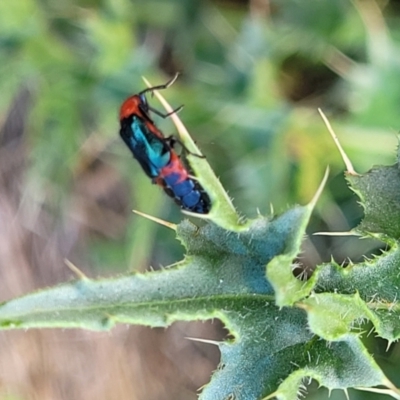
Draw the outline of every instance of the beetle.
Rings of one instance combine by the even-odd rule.
[[[167,114],[163,114],[149,105],[146,97],[146,93],[151,93],[155,90],[166,89],[174,83],[178,76],[177,73],[171,80],[164,84],[149,88],[129,97],[122,103],[119,114],[120,124],[120,135],[123,140],[141,166],[145,173],[151,178],[152,182],[162,187],[167,195],[173,198],[178,205],[184,210],[200,214],[206,214],[210,211],[211,203],[209,196],[196,179],[191,176],[189,170],[184,164],[174,149],[174,144],[178,141],[172,136],[166,138],[153,121],[149,113],[152,112],[164,118],[180,110],[181,107]]]

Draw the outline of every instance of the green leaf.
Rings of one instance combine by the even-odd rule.
[[[375,167],[367,173],[363,175],[348,175],[347,179],[353,191],[360,197],[361,203],[364,208],[365,216],[362,222],[356,229],[362,233],[372,233],[384,240],[389,240],[392,244],[393,240],[400,240],[400,174],[399,163],[392,166],[381,166]]]
[[[201,399],[258,399],[274,394],[281,399],[295,398],[302,380],[306,376],[314,377],[329,388],[382,384],[385,378],[357,338],[341,334],[341,340],[331,344],[318,338],[308,327],[307,314],[299,308],[278,308],[272,287],[265,277],[265,266],[273,264],[275,258],[289,258],[298,252],[307,219],[310,213],[310,206],[294,208],[278,217],[269,219],[261,217],[249,222],[248,229],[241,232],[230,232],[210,222],[200,228],[185,220],[177,228],[178,237],[187,249],[187,255],[183,261],[173,267],[151,273],[130,275],[114,279],[93,281],[86,278],[28,295],[2,304],[0,308],[0,326],[4,329],[38,327],[77,327],[89,329],[109,329],[117,323],[133,323],[154,326],[166,326],[177,320],[221,318],[235,339],[220,344],[221,362],[219,368],[201,394]],[[277,288],[282,291],[295,279],[292,275],[288,281],[274,282]],[[291,264],[281,266],[291,271]],[[344,364],[353,368],[344,370]]]
[[[224,364],[204,392],[202,399],[213,398],[213,392],[221,398],[229,393],[243,393],[238,398],[257,398],[278,387],[288,372],[295,371],[297,367],[289,363],[295,345],[302,354],[307,342],[313,338],[306,325],[306,315],[303,310],[287,308],[280,310],[274,303],[274,293],[265,276],[265,267],[275,256],[294,251],[304,233],[302,221],[310,214],[308,208],[296,207],[280,216],[272,219],[260,217],[250,222],[247,230],[238,233],[227,231],[210,222],[200,228],[185,220],[178,226],[177,235],[187,249],[187,255],[183,261],[173,267],[151,273],[130,275],[114,279],[93,281],[86,278],[34,293],[2,304],[0,308],[0,325],[3,329],[41,327],[78,327],[88,329],[108,329],[117,323],[133,323],[154,326],[166,326],[177,320],[221,318],[235,338],[234,342],[220,344]],[[233,374],[238,365],[242,366],[242,374]],[[250,375],[253,381],[243,386]],[[281,368],[269,368],[275,364]]]
[[[345,389],[349,387],[365,387],[387,383],[385,377],[377,365],[359,340],[353,336],[348,336],[345,340],[331,343],[315,338],[309,342],[303,353],[294,351],[290,363],[296,364],[299,368],[288,377],[280,386],[277,392],[273,393],[268,398],[275,396],[280,400],[296,399],[299,391],[300,382],[306,377],[312,378],[316,380],[322,385],[330,389]]]
[[[399,165],[389,166],[377,166],[364,175],[349,175],[347,178],[354,192],[359,196],[365,211],[365,217],[356,230],[366,235],[379,238],[390,244],[391,248],[378,257],[356,264],[350,264],[346,269],[333,262],[319,267],[314,277],[317,281],[314,289],[318,294],[300,303],[309,312],[310,326],[315,333],[328,340],[337,340],[355,325],[365,318],[371,320],[378,334],[389,341],[399,340],[400,336],[400,313],[398,304],[400,281],[400,251],[398,243],[400,231],[400,178]]]
[[[316,292],[322,292],[341,293],[342,295],[331,295],[331,303],[327,297],[321,305],[322,307],[332,310],[332,307],[339,307],[338,311],[341,316],[348,312],[346,319],[348,324],[358,318],[367,318],[372,321],[378,334],[388,340],[392,341],[400,338],[400,313],[398,304],[400,281],[399,271],[400,267],[400,249],[394,245],[391,250],[372,260],[357,264],[344,268],[334,263],[323,265],[318,273],[318,280],[315,288]],[[317,302],[321,295],[316,295]],[[325,320],[332,322],[332,317]],[[343,295],[347,295],[348,299],[346,301]],[[343,301],[349,302],[344,305]],[[358,300],[362,298],[362,303]],[[329,303],[325,306],[325,301]],[[328,338],[320,333],[323,337]]]
[[[212,311],[221,307],[221,301],[227,300],[228,305],[250,301],[257,296],[261,296],[262,301],[274,302],[272,287],[265,278],[265,266],[275,255],[283,253],[295,234],[293,227],[298,225],[298,219],[302,217],[299,207],[271,220],[261,217],[253,221],[249,229],[240,233],[229,232],[211,223],[206,224],[200,228],[187,221],[183,221],[178,227],[178,236],[188,251],[185,260],[171,268],[144,274],[139,274],[113,279],[95,281],[83,279],[38,292],[3,304],[0,309],[0,324],[4,327],[55,327],[84,327],[88,329],[105,329],[117,322],[143,323],[153,326],[164,326],[177,319],[173,313],[179,313],[179,319],[187,312],[187,318],[198,318],[191,314],[196,310],[202,315],[213,316]],[[304,232],[297,232],[301,237]]]

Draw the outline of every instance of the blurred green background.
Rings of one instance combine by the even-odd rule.
[[[177,206],[149,181],[119,138],[118,109],[124,98],[143,89],[142,75],[155,84],[163,83],[177,71],[182,73],[177,82],[163,94],[173,106],[185,105],[180,116],[220,178],[242,215],[270,214],[271,203],[277,213],[296,203],[304,204],[311,199],[328,164],[331,169],[329,182],[310,222],[309,231],[347,231],[358,223],[363,214],[355,196],[345,185],[343,163],[316,109],[323,108],[358,172],[366,172],[373,164],[394,164],[400,120],[400,2],[363,0],[267,0],[231,1],[171,0],[148,1],[110,0],[0,0],[0,301],[73,278],[63,259],[68,259],[92,277],[163,267],[180,259],[184,251],[170,231],[131,213],[132,208],[177,223],[183,218]],[[220,356],[213,346],[185,340],[185,336],[220,340],[226,333],[219,322],[176,323],[168,330],[121,326],[108,333],[54,330],[0,333],[0,400],[46,399],[196,399],[196,389],[206,383]],[[307,269],[333,257],[340,262],[362,260],[363,254],[379,253],[379,244],[357,238],[316,236],[306,240],[300,260]],[[399,386],[400,347],[394,345],[385,353],[386,343],[369,337],[366,342],[389,377]],[[176,132],[170,121],[155,119],[166,135]],[[379,395],[351,391],[351,399],[380,399]],[[315,391],[316,385],[311,385],[309,399],[326,399],[327,391]],[[330,399],[344,399],[344,393],[335,390]],[[161,108],[154,99],[153,107]]]

